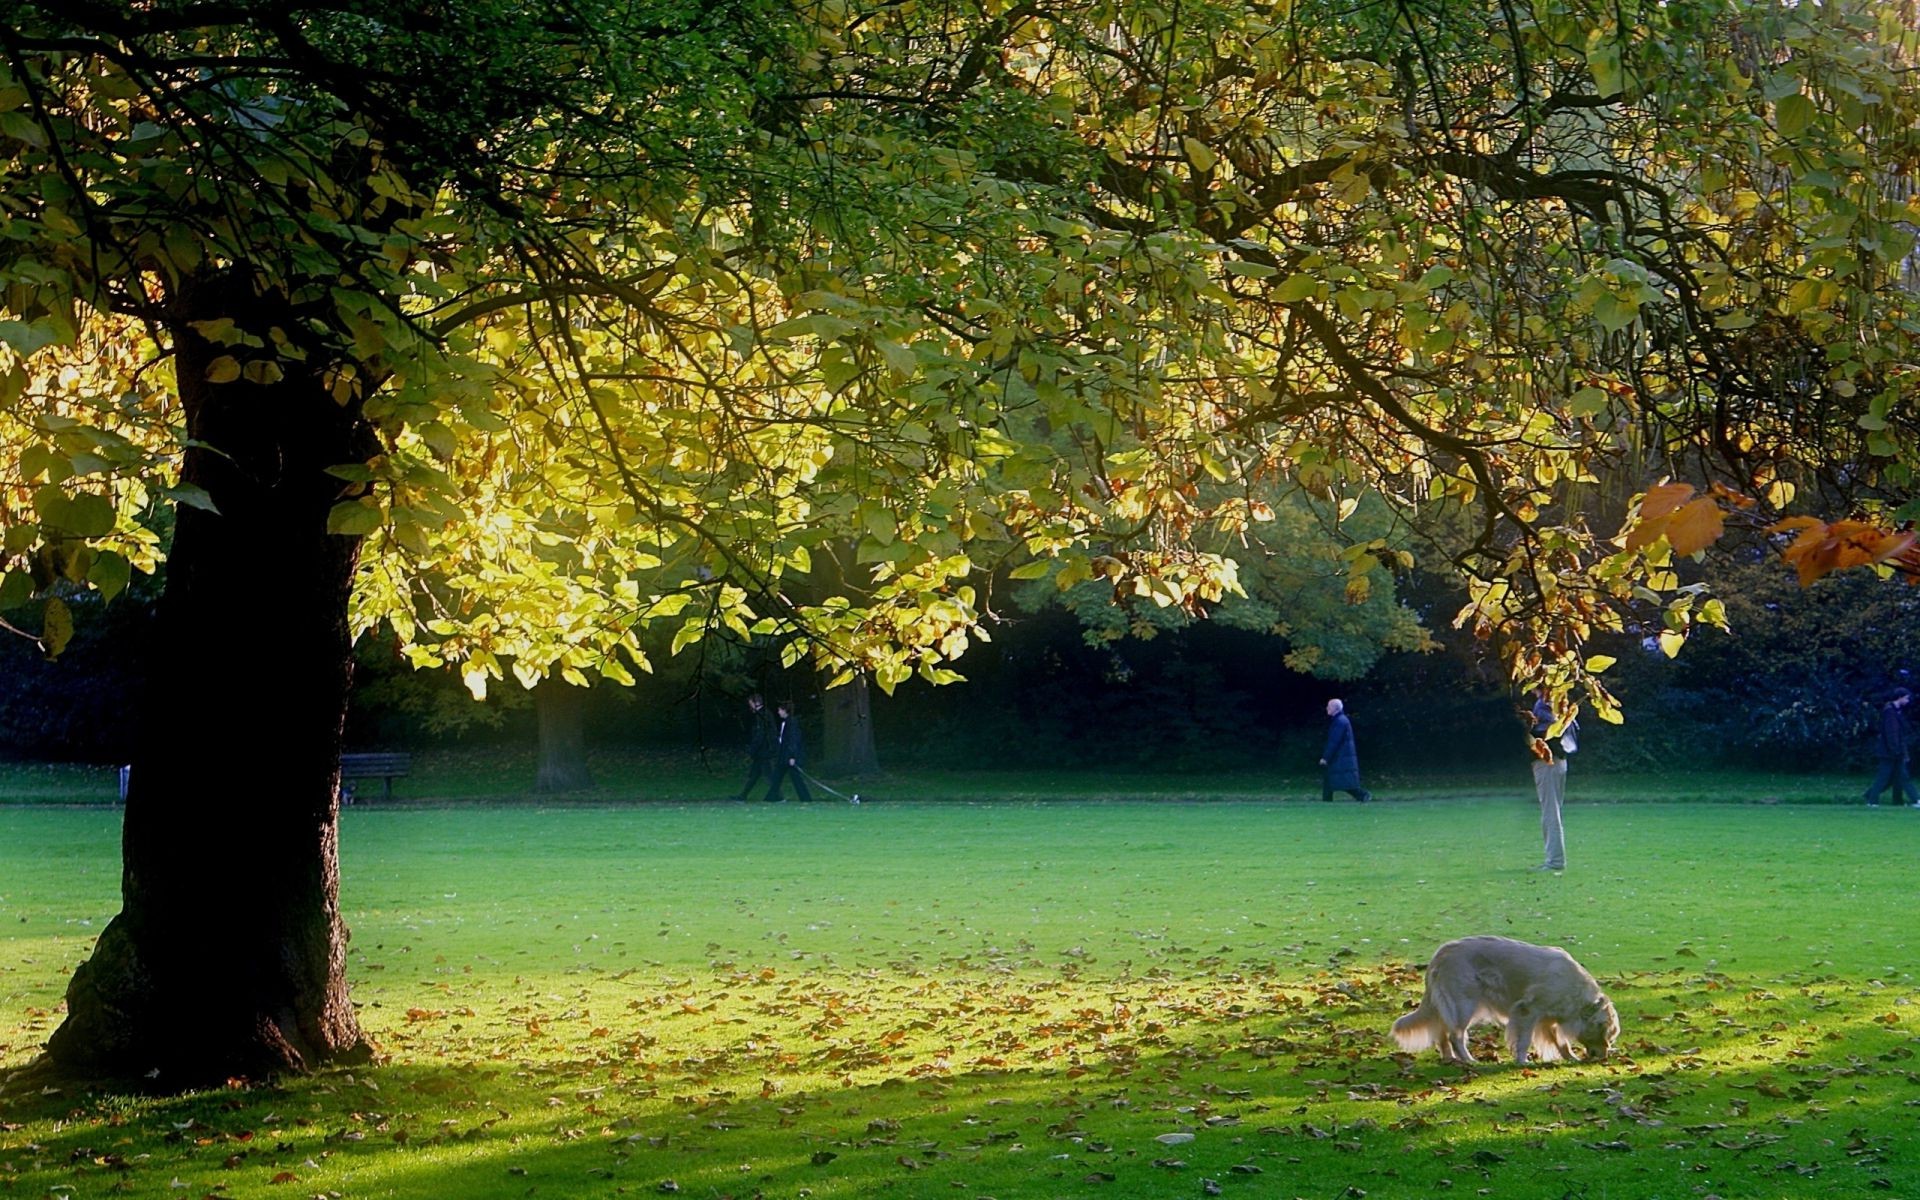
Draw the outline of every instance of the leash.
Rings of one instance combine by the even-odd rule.
[[[805,770],[797,767],[792,768],[799,776],[815,786],[832,795],[856,805],[862,802],[858,792],[850,794],[842,792],[818,779]]]

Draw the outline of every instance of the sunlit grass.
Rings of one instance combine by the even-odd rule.
[[[379,1068],[163,1101],[56,1095],[16,1103],[0,1136],[0,1186],[22,1195],[469,1196],[680,1194],[707,1196],[1194,1196],[1212,1179],[1226,1195],[1594,1197],[1920,1195],[1920,1162],[1904,1150],[1917,1103],[1911,863],[1920,844],[1920,813],[1800,807],[1571,804],[1566,875],[1526,872],[1538,854],[1535,812],[1523,793],[1507,799],[1376,804],[972,803],[378,811],[346,814],[344,903],[354,932],[351,971],[363,1021],[388,1056]],[[1567,946],[1606,983],[1623,1015],[1623,1055],[1605,1064],[1471,1073],[1392,1053],[1385,1026],[1419,996],[1418,966],[1442,939],[1491,931]],[[64,978],[116,905],[116,813],[0,808],[0,1065],[24,1063],[55,1022]]]

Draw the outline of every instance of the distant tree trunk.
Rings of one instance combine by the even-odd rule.
[[[189,442],[182,481],[203,488],[218,512],[181,503],[154,640],[154,692],[146,703],[123,825],[123,907],[69,983],[67,1018],[48,1043],[54,1068],[82,1074],[139,1077],[168,1090],[370,1056],[348,997],[344,970],[347,938],[338,903],[338,770],[352,659],[346,612],[360,539],[327,533],[328,512],[344,488],[325,468],[365,460],[377,448],[355,405],[338,405],[323,382],[321,357],[276,360],[285,377],[273,382],[208,383],[209,365],[229,354],[258,358],[262,353],[208,344],[189,323],[230,317],[271,347],[270,328],[299,337],[295,313],[252,294],[244,273],[227,273],[182,287],[169,325],[178,345],[177,374]]]
[[[871,711],[871,697],[866,676],[858,673],[852,681],[823,693],[824,731],[821,771],[846,776],[870,775],[879,771]]]
[[[538,730],[538,761],[536,789],[543,793],[577,790],[591,786],[592,780],[587,761],[584,718],[587,690],[573,685],[558,677],[550,677],[541,681],[532,691]]]

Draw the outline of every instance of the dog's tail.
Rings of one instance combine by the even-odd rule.
[[[1424,997],[1419,1007],[1398,1019],[1392,1027],[1392,1035],[1400,1047],[1406,1052],[1417,1052],[1433,1046],[1438,1043],[1442,1030],[1438,1012],[1431,1007]]]

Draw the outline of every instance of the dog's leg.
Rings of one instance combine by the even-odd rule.
[[[1516,1063],[1520,1065],[1528,1065],[1534,1032],[1538,1018],[1531,1007],[1523,1001],[1515,1005],[1509,1014],[1507,1029],[1507,1042]]]
[[[1468,1066],[1476,1062],[1470,1050],[1467,1026],[1449,1027],[1445,1032],[1445,1044],[1452,1048],[1451,1060]]]
[[[1552,1030],[1552,1040],[1560,1060],[1571,1062],[1576,1060],[1577,1056],[1574,1051],[1574,1041],[1565,1025],[1555,1024]]]

